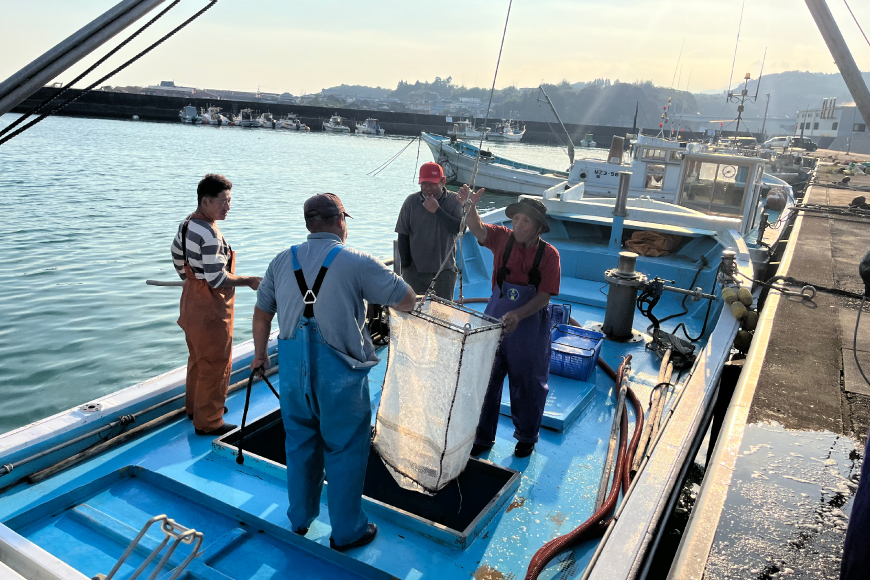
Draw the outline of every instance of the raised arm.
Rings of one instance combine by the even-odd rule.
[[[484,244],[487,236],[487,231],[484,227],[477,211],[476,205],[479,201],[485,189],[481,188],[475,193],[471,192],[467,184],[465,184],[460,189],[458,194],[460,199],[463,203],[470,198],[472,206],[469,209],[466,225],[482,246]]]

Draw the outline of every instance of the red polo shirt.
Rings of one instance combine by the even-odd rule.
[[[505,281],[512,284],[521,285],[529,285],[528,273],[532,266],[540,241],[531,247],[527,247],[515,242],[508,260],[507,266],[510,272]],[[561,273],[559,252],[549,243],[546,247],[539,266],[542,280],[537,290],[554,296],[559,294]],[[487,233],[485,242],[483,246],[491,250],[494,255],[492,283],[493,290],[496,286],[496,275],[502,264],[504,251],[512,230],[503,226],[487,224],[483,224]]]

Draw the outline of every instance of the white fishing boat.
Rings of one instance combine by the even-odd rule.
[[[258,123],[261,128],[268,128],[272,129],[276,128],[277,121],[276,121],[273,116],[270,112],[262,113],[258,119]]]
[[[674,203],[686,179],[692,179],[699,164],[711,155],[731,158],[733,162],[719,180],[740,180],[753,158],[763,163],[764,159],[734,155],[724,155],[702,144],[681,142],[641,135],[634,141],[631,152],[624,152],[621,147],[608,153],[609,159],[581,158],[575,160],[568,171],[559,171],[516,161],[493,154],[470,143],[422,132],[422,139],[429,147],[436,162],[442,166],[449,183],[457,184],[470,183],[476,159],[480,155],[475,184],[490,191],[514,194],[541,195],[543,191],[567,180],[571,186],[584,182],[586,196],[615,197],[620,171],[632,171],[630,190],[631,197],[647,196],[652,199]],[[787,188],[787,198],[793,198],[790,186],[782,180],[764,173],[763,180],[768,189],[775,187]]]
[[[475,128],[473,122],[466,120],[461,120],[453,123],[452,130],[449,134],[457,138],[464,139],[478,139],[489,131],[487,127],[482,131]]]
[[[342,124],[342,117],[336,115],[332,115],[329,120],[322,123],[323,129],[325,132],[349,134],[350,132],[350,128]]]
[[[368,118],[362,123],[356,123],[355,128],[356,134],[375,135],[385,135],[385,130],[378,125],[378,120],[374,118]]]
[[[494,128],[486,134],[486,140],[497,142],[520,142],[525,132],[525,127],[520,130],[517,123],[510,119],[504,120],[496,124]]]
[[[259,120],[256,118],[254,109],[247,108],[241,110],[238,118],[236,124],[242,127],[260,127]]]
[[[281,129],[297,131],[309,131],[308,127],[298,119],[297,114],[289,113],[283,116],[277,121],[276,128]]]
[[[198,113],[196,107],[189,105],[182,108],[179,113],[179,118],[182,123],[191,124],[198,124],[201,122],[201,118]]]
[[[592,133],[587,133],[584,138],[584,139],[580,141],[579,146],[583,147],[592,148],[597,147],[597,144],[594,140]]]
[[[201,109],[200,115],[202,119],[203,124],[225,126],[230,124],[230,120],[219,112],[223,109],[211,106],[206,109]]]

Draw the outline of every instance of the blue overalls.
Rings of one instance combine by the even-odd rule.
[[[322,265],[313,288],[309,290],[297,257],[297,246],[291,248],[293,269],[303,297],[305,309],[291,337],[278,342],[281,413],[286,434],[286,449],[289,507],[287,513],[294,530],[308,527],[319,514],[320,500],[325,474],[328,478],[327,494],[333,543],[343,545],[359,539],[366,531],[368,519],[360,506],[370,446],[371,409],[367,374],[375,362],[361,362],[335,349],[324,341],[314,317],[313,306],[327,270],[343,246],[338,245],[329,252]]]
[[[485,396],[475,440],[476,444],[490,446],[494,445],[504,380],[508,376],[511,405],[511,414],[515,429],[513,436],[520,442],[536,444],[548,393],[547,383],[549,375],[551,321],[548,309],[544,307],[519,322],[515,330],[509,334],[504,335],[496,354],[490,379]],[[538,268],[546,243],[540,239],[538,251],[529,274],[530,284],[524,286],[503,282],[508,273],[507,263],[514,239],[512,234],[505,249],[501,267],[497,274],[497,282],[484,313],[499,319],[507,313],[524,305],[537,295],[537,288],[540,283],[540,272]]]

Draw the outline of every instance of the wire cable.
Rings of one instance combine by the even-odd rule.
[[[486,125],[488,121],[493,99],[496,81],[497,77],[509,20],[513,0],[509,0],[509,4],[498,56],[487,109],[478,147],[478,153],[476,157],[469,185],[473,189],[479,165],[480,157],[480,151],[486,135]]]
[[[208,5],[203,8],[145,49],[115,69],[82,90],[76,95],[68,99],[48,112],[42,114],[32,121],[0,140],[1,145],[48,117],[55,114],[88,93],[96,87],[144,56],[192,22],[216,4],[218,0],[211,0]],[[133,35],[138,34],[174,5],[171,5],[160,14]]]
[[[870,46],[870,40],[864,32],[848,3],[847,0],[843,0],[849,12],[859,29],[865,40]]]
[[[13,129],[29,117],[36,114],[51,102],[69,91],[72,86],[98,67],[134,39],[173,8],[179,4],[181,0],[176,0],[116,47],[110,51],[83,72],[52,95],[43,100],[42,102],[29,111],[23,114],[17,119],[9,125],[0,130],[0,137]]]

